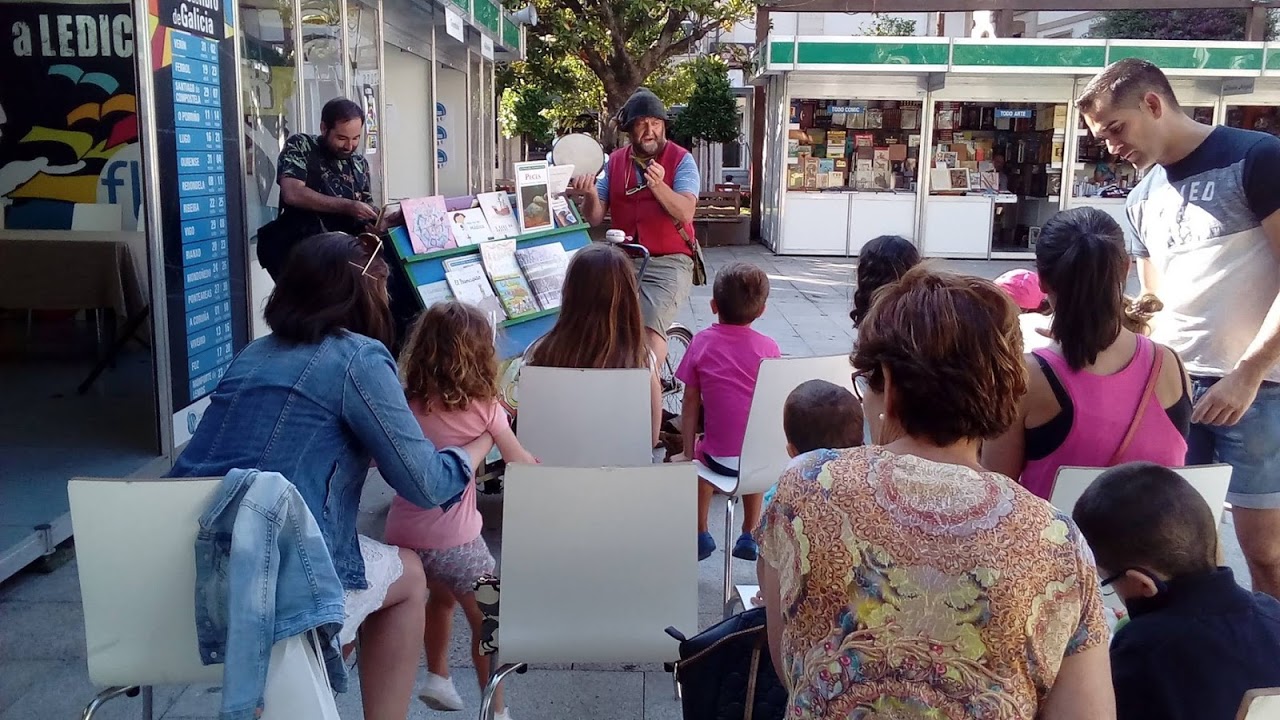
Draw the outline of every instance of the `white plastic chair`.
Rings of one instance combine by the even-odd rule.
[[[492,694],[504,677],[533,663],[669,662],[678,659],[678,643],[664,632],[667,627],[697,628],[696,472],[690,463],[623,468],[573,468],[542,465],[512,465],[507,470],[504,499],[497,651],[501,663],[483,695],[480,719],[492,719]]]
[[[651,371],[644,369],[568,369],[523,365],[518,383],[517,435],[522,446],[545,464],[565,467],[640,466],[653,464],[653,432],[651,402]]]
[[[1264,688],[1246,691],[1235,720],[1280,720],[1280,688]]]
[[[1171,468],[1189,482],[1204,498],[1215,516],[1215,524],[1220,525],[1231,476],[1231,466],[1226,463],[1176,468]],[[1061,467],[1056,475],[1050,499],[1052,505],[1068,515],[1072,512],[1076,503],[1087,489],[1107,468]]]
[[[742,496],[764,493],[777,482],[789,462],[783,425],[783,408],[787,397],[799,384],[818,378],[853,391],[852,369],[846,355],[803,358],[764,359],[761,364],[749,413],[739,465],[739,475],[735,478],[719,474],[697,461],[698,476],[715,487],[716,491],[726,497],[724,550],[723,609],[725,617],[729,617],[733,601],[731,549],[735,534],[733,519],[735,505]],[[744,606],[748,606],[757,587],[745,585],[737,589]]]
[[[223,665],[203,666],[198,650],[195,619],[195,539],[200,519],[222,479],[142,480],[75,478],[68,483],[68,489],[84,615],[89,677],[95,685],[108,687],[86,707],[82,719],[89,720],[105,702],[120,696],[142,694],[143,720],[153,719],[152,686],[222,682]],[[311,644],[292,637],[273,647],[271,671],[310,681],[318,672],[327,688],[327,675]],[[332,695],[304,697],[279,695],[280,685],[269,681],[264,718],[307,717],[337,717]],[[303,658],[289,643],[303,643],[310,668],[280,667],[278,657]]]

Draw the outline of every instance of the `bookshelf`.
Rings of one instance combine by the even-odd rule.
[[[425,303],[416,289],[425,285],[445,280],[444,262],[449,259],[470,255],[480,255],[480,244],[446,249],[423,254],[414,254],[407,229],[401,225],[388,230],[387,254],[394,255],[393,272],[399,272],[414,290],[413,299],[419,311],[425,308]],[[500,322],[497,342],[500,360],[506,360],[519,355],[535,340],[550,330],[558,314],[558,308],[528,313]],[[589,227],[585,222],[570,226],[522,234],[516,237],[517,249],[560,243],[568,253],[590,244]],[[446,199],[446,205],[449,212],[471,207],[476,199],[473,195]],[[575,206],[574,213],[580,215]]]

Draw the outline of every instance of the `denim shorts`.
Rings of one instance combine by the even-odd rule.
[[[640,282],[640,297],[642,314],[645,327],[665,336],[668,327],[673,323],[681,305],[688,301],[692,287],[693,258],[682,254],[651,256]],[[641,261],[635,259],[635,265],[638,271]]]
[[[1226,500],[1234,506],[1256,509],[1280,509],[1280,383],[1264,383],[1259,390],[1257,398],[1235,426],[1192,425],[1188,440],[1187,466],[1220,462],[1232,465],[1232,475]],[[1208,389],[1220,379],[1215,377],[1192,376],[1192,400],[1197,403]]]

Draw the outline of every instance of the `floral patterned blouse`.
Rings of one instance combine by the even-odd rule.
[[[1053,684],[1064,657],[1108,642],[1095,561],[1071,519],[1003,476],[896,454],[875,446],[839,451],[821,449],[797,458],[784,475],[756,533],[763,559],[777,571],[780,583],[783,667],[791,692],[786,718],[1032,720]]]

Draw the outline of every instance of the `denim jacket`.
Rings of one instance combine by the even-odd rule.
[[[362,490],[373,458],[384,478],[401,497],[423,508],[453,505],[473,476],[469,456],[457,449],[439,450],[423,436],[422,429],[410,410],[391,355],[379,341],[345,331],[314,344],[292,344],[269,335],[249,343],[236,357],[212,394],[209,405],[192,438],[170,472],[171,477],[213,477],[226,475],[234,468],[253,468],[282,474],[297,487],[320,526],[344,589],[365,589],[364,564],[358,547],[356,523]]]
[[[316,629],[331,685],[337,690],[346,691],[347,677],[337,638],[344,622],[344,593],[318,525],[295,487],[278,473],[236,469],[227,474],[214,500],[200,519],[195,546],[196,568],[196,618],[199,649],[204,665],[224,663],[221,720],[253,720],[260,716],[272,648],[278,641]]]

